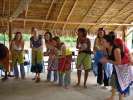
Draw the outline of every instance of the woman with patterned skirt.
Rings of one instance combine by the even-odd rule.
[[[18,79],[19,78],[19,74],[18,65],[17,67],[18,63],[20,66],[21,78],[24,79],[25,77],[24,62],[24,56],[23,52],[24,48],[24,41],[23,41],[21,32],[17,32],[15,35],[14,39],[11,41],[11,47],[10,45],[11,49],[12,63],[12,65],[14,69],[15,78]]]
[[[103,44],[104,46],[107,50],[107,55],[109,56],[105,57],[104,57],[100,60],[103,64],[108,63],[108,62],[113,64],[113,70],[111,78],[110,84],[112,87],[111,93],[112,93],[110,97],[105,100],[115,100],[115,95],[116,89],[119,93],[119,100],[123,100],[124,97],[128,94],[129,94],[130,86],[133,80],[133,78],[131,70],[131,66],[129,65],[130,63],[130,59],[128,60],[124,58],[127,58],[127,53],[129,53],[125,51],[125,49],[124,45],[121,41],[123,40],[119,39],[112,39],[112,36],[108,35],[107,35],[102,38],[104,38],[103,40]]]
[[[31,72],[36,73],[35,77],[35,81],[38,82],[40,81],[40,73],[42,72],[43,66],[42,64],[43,60],[43,43],[42,36],[40,35],[38,35],[37,31],[34,27],[32,30],[32,37],[30,39],[30,46],[32,50],[32,61]]]

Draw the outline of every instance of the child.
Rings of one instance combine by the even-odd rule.
[[[57,58],[58,54],[57,43],[58,40],[57,39],[59,38],[56,37],[52,38],[51,43],[50,45],[49,43],[49,55],[48,64],[48,68],[47,81],[51,81],[51,73],[53,70],[54,78],[54,82],[58,81],[57,80],[57,76],[58,62],[58,56]]]
[[[72,51],[71,53],[70,49],[66,49],[66,47],[64,43],[61,43],[61,54],[59,60],[59,69],[58,67],[59,75],[59,85],[61,86],[65,86],[65,88],[69,88],[68,87],[70,84],[70,79],[71,67],[72,55]]]

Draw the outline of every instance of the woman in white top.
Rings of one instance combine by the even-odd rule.
[[[14,68],[14,74],[16,79],[20,78],[19,77],[19,75],[18,66],[16,65],[20,64],[20,66],[21,78],[24,79],[25,77],[24,62],[23,49],[24,51],[24,41],[23,41],[21,32],[16,32],[14,39],[11,41],[11,47],[10,45],[11,49],[12,60],[12,64]]]

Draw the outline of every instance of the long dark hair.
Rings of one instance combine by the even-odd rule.
[[[80,28],[79,27],[78,32],[82,33],[82,36],[85,37],[87,36],[87,32],[85,28]]]
[[[98,31],[103,31],[104,34],[102,35],[105,36],[106,34],[106,33],[104,29],[103,28],[99,28]],[[97,38],[100,38],[99,33],[97,34]]]
[[[50,37],[50,41],[52,38],[53,37],[51,32],[47,31],[44,35],[44,39],[46,34],[47,36],[47,33]],[[45,39],[46,43],[47,42],[49,41]]]
[[[21,36],[20,40],[22,40],[22,33],[20,32],[16,32],[13,40],[16,40],[17,39],[17,35],[20,34]]]
[[[109,42],[110,46],[113,46],[115,48],[119,48],[121,52],[121,57],[125,56],[124,55],[124,49],[123,46],[125,46],[120,43],[118,44],[119,43],[116,44],[117,41],[118,41],[122,42],[120,40],[115,41],[117,40],[113,38],[115,37],[111,36],[113,35],[107,34],[109,35],[105,35],[103,38],[108,42]]]
[[[116,33],[114,31],[110,31],[112,32],[109,32],[109,34],[112,38],[114,41],[116,37]]]

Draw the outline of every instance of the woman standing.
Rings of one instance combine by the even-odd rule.
[[[100,59],[104,56],[105,56],[103,44],[103,38],[105,35],[105,30],[103,28],[99,28],[98,31],[96,39],[95,38],[94,49],[93,50],[95,54],[95,59],[94,57],[95,61],[95,65],[97,66],[94,66],[98,68],[96,68],[97,70],[96,74],[97,72],[97,85],[100,86],[104,83],[104,85],[105,87],[110,85],[109,84],[108,81],[109,83],[109,78],[107,76],[105,72],[107,72],[105,70],[107,66],[106,65],[108,64],[102,64],[100,61]]]
[[[42,64],[43,60],[43,43],[42,36],[37,33],[37,29],[33,28],[32,28],[31,32],[32,36],[30,39],[30,46],[32,50],[32,61],[31,72],[36,73],[35,78],[35,82],[40,82],[40,73],[41,73],[43,68]]]
[[[103,58],[100,60],[103,64],[108,63],[112,63],[113,65],[113,72],[111,78],[112,93],[110,97],[106,99],[109,100],[115,100],[115,91],[117,90],[119,93],[119,100],[123,100],[123,97],[128,94],[129,94],[130,85],[132,80],[130,68],[131,67],[127,64],[129,64],[129,61],[124,61],[124,57],[126,56],[124,51],[124,47],[123,43],[121,47],[120,44],[118,47],[118,42],[116,46],[116,44],[112,38],[113,37],[109,35],[105,35],[107,36],[104,36],[103,43],[104,47],[108,50],[107,51],[108,56]]]
[[[79,49],[77,60],[77,66],[76,64],[77,68],[77,72],[78,80],[77,86],[81,85],[80,84],[81,77],[82,67],[82,65],[85,72],[84,79],[84,88],[87,88],[86,84],[88,76],[88,73],[91,68],[91,44],[89,38],[87,38],[87,31],[83,28],[79,28],[78,31],[77,36],[78,34],[77,43],[77,47],[76,45],[77,49]]]
[[[24,57],[23,53],[24,47],[24,41],[23,41],[21,32],[16,32],[14,39],[11,41],[11,47],[10,45],[11,49],[12,61],[12,66],[13,64],[15,77],[17,80],[19,77],[19,73],[17,64],[21,64],[20,65],[21,78],[24,79],[25,77],[24,62]]]

